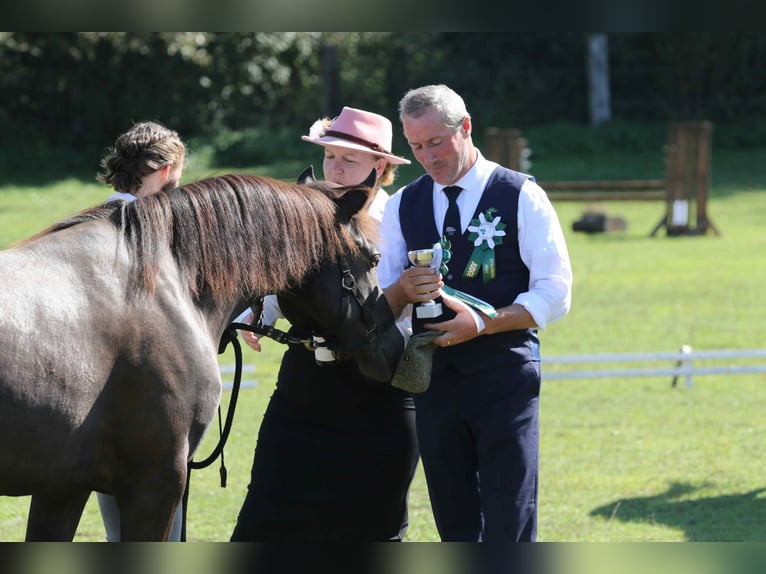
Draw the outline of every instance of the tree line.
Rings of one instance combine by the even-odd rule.
[[[492,33],[404,32],[312,33],[302,32],[208,33],[194,32],[140,33],[114,32],[52,33],[0,32],[0,148],[68,148],[92,154],[135,121],[155,118],[190,138],[222,138],[245,129],[273,133],[288,128],[304,128],[321,115],[335,116],[343,105],[366,108],[396,119],[397,102],[408,88],[428,83],[446,83],[464,95],[478,131],[490,126],[523,128],[554,123],[588,124],[589,114],[586,37],[583,33]],[[608,62],[612,118],[635,121],[665,121],[705,119],[718,123],[750,122],[766,118],[766,35],[751,33],[628,33],[608,36]]]

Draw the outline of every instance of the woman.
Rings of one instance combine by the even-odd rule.
[[[133,201],[142,197],[177,187],[183,170],[187,149],[176,132],[156,122],[142,122],[133,125],[129,130],[118,137],[113,147],[101,161],[102,172],[97,175],[97,180],[110,186],[114,191],[106,201]],[[98,491],[97,497],[106,532],[107,541],[120,542],[120,514],[115,497]],[[168,540],[180,542],[183,519],[183,508],[179,505]]]
[[[333,366],[317,366],[312,353],[295,344],[284,353],[275,389],[266,410],[259,434],[247,493],[231,539],[237,541],[401,541],[408,527],[407,502],[409,487],[417,465],[418,455],[414,423],[414,409],[411,397],[399,389],[363,378],[354,361],[340,362]],[[389,195],[381,188],[394,182],[397,166],[411,162],[391,153],[392,125],[384,116],[346,106],[335,120],[319,120],[302,139],[324,147],[323,173],[326,180],[342,185],[355,185],[365,181],[374,168],[377,175],[377,193],[370,206],[370,213],[379,220]],[[272,301],[264,306],[263,324],[274,324],[279,308]],[[261,350],[257,336],[243,331],[242,336],[255,350]]]
[[[97,175],[97,179],[113,188],[115,192],[108,197],[108,201],[120,199],[131,202],[138,198],[177,187],[184,167],[187,150],[177,133],[156,122],[142,122],[135,125],[117,138],[114,146],[101,161],[102,172]]]

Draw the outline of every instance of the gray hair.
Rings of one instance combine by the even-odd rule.
[[[438,111],[442,118],[445,125],[454,129],[460,128],[465,117],[470,117],[462,97],[443,83],[425,86],[410,90],[404,95],[399,104],[400,120],[407,116],[416,118],[420,117],[432,108]]]

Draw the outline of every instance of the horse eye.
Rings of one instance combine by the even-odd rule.
[[[370,263],[372,267],[376,267],[378,264],[381,258],[381,254],[379,252],[375,252],[370,255]]]

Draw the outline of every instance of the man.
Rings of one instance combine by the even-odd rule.
[[[433,329],[444,332],[435,341],[432,376],[428,390],[415,396],[418,440],[437,528],[443,541],[534,541],[536,537],[540,360],[537,330],[564,316],[570,309],[572,276],[568,253],[559,220],[544,191],[528,176],[486,160],[472,142],[472,122],[461,97],[445,85],[430,85],[406,92],[399,109],[405,137],[426,174],[399,190],[386,205],[381,229],[385,244],[378,276],[394,315],[409,311],[408,306],[443,297],[444,316],[434,319],[413,319],[413,330]],[[409,267],[407,251],[432,247],[439,242],[449,253],[443,275],[427,267]],[[473,308],[440,290],[444,285],[484,300],[495,308]],[[448,209],[448,195],[456,195],[455,205]]]

